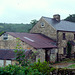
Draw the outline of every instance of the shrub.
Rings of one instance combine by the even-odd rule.
[[[5,67],[3,68],[4,67],[0,67],[0,75],[41,75],[43,74],[36,69],[33,69],[29,67],[24,67],[16,65],[9,65]]]
[[[1,33],[0,31],[0,36],[5,33],[3,30]]]
[[[39,59],[37,63],[35,62],[31,67],[34,69],[38,69],[39,72],[43,73],[43,75],[50,75],[50,71],[51,72],[55,70],[55,68],[52,68],[50,67],[48,62],[44,61],[45,62],[40,62],[40,61]]]

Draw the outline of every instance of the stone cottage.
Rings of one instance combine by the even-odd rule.
[[[0,38],[0,49],[15,49],[18,43],[20,43],[20,47],[24,48],[22,49],[27,49],[31,50],[35,53],[37,53],[36,60],[37,61],[40,57],[41,62],[46,61],[44,60],[49,61],[53,61],[53,63],[56,59],[57,48],[56,43],[56,42],[50,38],[40,33],[19,33],[15,32],[17,33],[13,32],[5,32]]]
[[[64,59],[67,55],[67,44],[69,41],[72,46],[71,54],[75,53],[75,23],[67,21],[61,20],[60,19],[60,15],[58,14],[55,15],[53,15],[53,18],[45,17],[41,17],[37,24],[31,29],[30,33],[22,33],[8,32],[4,33],[0,38],[0,48],[3,49],[15,49],[17,44],[16,45],[17,41],[16,38],[19,38],[21,45],[22,48],[25,49],[30,49],[34,51],[32,52],[36,52],[39,54],[36,57],[36,61],[37,61],[39,57],[42,63],[45,59],[47,61],[51,61],[55,62],[53,61],[57,60],[57,53],[61,58],[63,57]]]
[[[67,21],[61,20],[60,19],[60,15],[59,14],[55,14],[54,16],[53,14],[53,18],[45,17],[41,17],[41,18],[35,26],[31,29],[30,33],[40,33],[45,35],[49,37],[55,41],[56,41],[56,42],[58,49],[58,54],[63,56],[67,55],[67,42],[70,42],[72,46],[72,50],[71,53],[74,53],[75,51],[75,23]]]

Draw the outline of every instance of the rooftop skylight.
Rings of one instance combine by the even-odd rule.
[[[32,42],[33,42],[35,41],[27,37],[23,37],[26,39]]]

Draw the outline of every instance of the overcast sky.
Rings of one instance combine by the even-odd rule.
[[[70,14],[75,14],[75,0],[0,0],[0,22],[5,23],[30,23],[31,20],[35,19],[39,20],[41,17],[42,16],[51,17],[55,14],[60,14],[61,15],[61,19],[67,18],[66,17]]]

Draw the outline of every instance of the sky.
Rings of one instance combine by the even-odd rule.
[[[51,17],[52,18],[54,14],[60,14],[61,18],[62,19],[66,18],[66,17],[70,15],[68,14],[75,14],[75,0],[0,0],[0,23],[26,23],[24,24],[28,23],[32,22],[30,21],[34,19],[39,20],[42,16]]]

